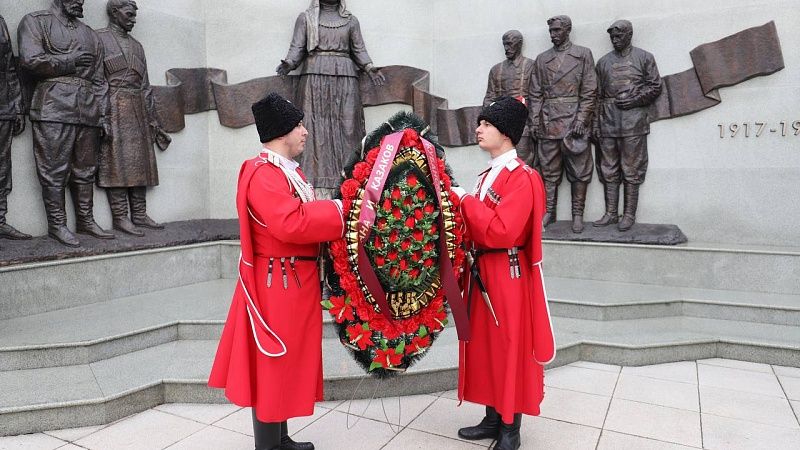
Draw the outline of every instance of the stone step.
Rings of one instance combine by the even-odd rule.
[[[162,403],[177,402],[226,402],[221,392],[205,385],[217,344],[217,340],[178,340],[88,364],[0,372],[0,435],[21,434],[46,430],[103,424]],[[634,366],[717,357],[788,366],[800,367],[800,327],[700,318],[673,317],[612,321],[599,321],[555,317],[554,322],[559,357],[549,366],[554,367],[580,360],[602,363]],[[454,329],[446,329],[426,357],[405,373],[376,385],[351,358],[346,349],[334,338],[324,339],[323,350],[326,400],[371,397],[376,390],[378,396],[408,395],[454,389],[457,378],[458,345]]]
[[[0,321],[0,371],[86,364],[177,340],[214,340],[220,335],[236,281],[230,278],[209,281],[92,304]],[[784,325],[800,325],[800,296],[792,295],[698,289],[547,277],[546,282],[553,316],[592,320],[615,320],[669,317],[702,317]],[[332,317],[323,311],[323,337],[337,337]]]

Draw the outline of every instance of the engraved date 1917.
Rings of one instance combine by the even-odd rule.
[[[793,135],[795,136],[800,135],[800,119],[793,122],[781,121],[776,125],[765,122],[750,122],[723,124],[718,124],[719,133],[719,137],[724,139],[725,137],[734,138],[738,136],[742,136],[746,138],[753,137],[760,137],[764,134],[776,134],[780,133],[781,136]]]

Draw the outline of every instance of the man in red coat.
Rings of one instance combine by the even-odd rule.
[[[471,273],[467,287],[470,317],[471,341],[461,344],[459,371],[459,399],[486,405],[486,415],[479,425],[460,429],[457,435],[468,440],[497,439],[495,450],[520,449],[521,414],[538,415],[543,393],[543,366],[554,359],[555,347],[541,269],[541,244],[542,218],[545,208],[544,188],[540,176],[519,158],[514,147],[522,135],[528,112],[524,105],[512,97],[500,97],[483,109],[478,119],[477,144],[492,157],[490,168],[481,173],[474,193],[468,195],[458,188],[470,248],[475,256],[480,284]],[[482,291],[485,286],[489,301],[484,300]]]
[[[253,105],[252,110],[263,147],[257,157],[244,162],[240,170],[236,202],[240,226],[241,250],[238,282],[209,379],[209,386],[223,388],[228,399],[236,405],[252,407],[256,450],[313,450],[313,443],[295,443],[288,437],[287,418],[312,415],[315,401],[323,401],[322,357],[321,353],[322,323],[320,281],[317,263],[320,248],[319,243],[340,238],[345,231],[339,200],[315,200],[313,189],[294,160],[303,150],[308,133],[302,124],[303,112],[277,94],[273,93]]]

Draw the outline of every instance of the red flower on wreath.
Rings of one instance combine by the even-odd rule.
[[[390,261],[396,261],[398,257],[398,252],[395,250],[393,250],[388,252],[387,256]]]
[[[409,273],[409,277],[413,279],[416,279],[420,274],[420,270],[417,268],[413,268]]]
[[[404,271],[408,269],[408,262],[406,259],[402,259],[399,263],[399,268]]]
[[[353,176],[356,180],[360,182],[364,182],[371,172],[370,167],[366,162],[358,162],[354,167]]]
[[[425,214],[430,214],[434,213],[435,209],[435,208],[432,203],[428,203],[424,206],[423,210]]]
[[[376,223],[379,230],[380,228],[381,230],[385,228],[387,224],[387,220],[384,218],[379,218]]]
[[[379,349],[376,350],[376,355],[372,362],[380,363],[383,368],[394,367],[400,365],[402,361],[403,354],[399,353],[398,354],[394,348],[389,348],[385,350]]]
[[[434,262],[432,258],[428,258],[423,262],[424,267],[429,268],[433,266],[434,264]]]
[[[389,272],[391,277],[394,278],[398,278],[400,274],[400,269],[397,267],[392,267]]]
[[[395,243],[399,238],[399,232],[395,229],[391,231],[389,236],[389,240],[391,243]]]
[[[374,261],[376,265],[376,266],[380,267],[384,266],[386,262],[385,257],[381,256],[376,256]]]
[[[425,244],[423,250],[427,252],[429,252],[433,250],[434,248],[434,243],[431,241],[429,241],[429,242]]]
[[[421,189],[416,192],[416,196],[419,200],[423,200],[425,199],[427,195],[425,191]]]
[[[392,203],[390,199],[388,198],[386,198],[383,203],[382,206],[383,210],[387,211],[387,212],[392,210]]]
[[[341,188],[342,197],[351,198],[355,196],[360,186],[360,184],[357,180],[353,179],[348,179],[342,183]]]
[[[392,214],[396,220],[397,218],[398,220],[402,218],[402,212],[399,208],[395,208],[392,210]]]
[[[376,236],[374,240],[374,241],[373,245],[375,249],[381,249],[383,246],[383,241],[380,236]]]
[[[418,184],[418,180],[415,174],[410,174],[406,177],[406,181],[409,186],[413,188],[414,187]]]
[[[420,208],[416,208],[414,211],[414,216],[416,220],[421,220],[423,217],[423,212]]]
[[[408,196],[404,198],[403,202],[403,206],[407,206],[406,207],[413,205],[413,201],[411,197]]]
[[[353,310],[350,304],[348,304],[343,296],[333,296],[329,298],[333,305],[330,309],[330,313],[332,314],[335,319],[337,323],[341,323],[345,320],[354,321],[355,319],[353,314]]]
[[[401,244],[401,250],[406,251],[410,248],[412,244],[410,240],[409,239],[405,239]]]
[[[414,354],[431,346],[431,339],[429,334],[424,337],[414,336],[410,344],[406,345],[405,350],[405,354],[408,355]]]
[[[359,324],[354,324],[346,328],[348,339],[350,343],[358,346],[361,350],[365,350],[365,349],[373,344],[371,340],[372,334],[372,330],[364,330],[363,326]]]
[[[417,251],[413,253],[411,258],[413,262],[417,263],[421,261],[422,257],[422,255],[421,251]]]
[[[416,223],[416,219],[413,217],[408,217],[405,221],[405,225],[410,228],[414,228],[414,227]]]
[[[421,241],[423,238],[424,236],[424,232],[423,234],[422,230],[416,229],[412,234],[413,238],[418,241]]]
[[[391,194],[391,198],[394,200],[398,200],[401,198],[402,194],[402,193],[398,187],[396,187],[392,190]]]
[[[374,164],[377,159],[377,158],[379,150],[377,147],[369,151],[365,159],[366,163],[370,165],[371,166]]]

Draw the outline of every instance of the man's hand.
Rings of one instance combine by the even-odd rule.
[[[572,135],[576,137],[581,137],[586,136],[587,132],[587,130],[585,126],[582,122],[578,121],[576,121],[573,126],[573,128],[571,132]]]
[[[621,109],[626,110],[634,108],[638,106],[638,102],[636,98],[632,97],[621,99],[616,99],[615,104]]]
[[[17,136],[21,134],[25,129],[25,119],[24,115],[20,114],[19,114],[15,116],[13,127],[13,131],[12,132],[14,136]]]
[[[276,68],[276,72],[279,76],[283,77],[287,75],[292,69],[289,64],[285,61],[281,61],[281,62]]]
[[[95,58],[93,54],[85,52],[81,52],[75,59],[75,64],[76,68],[90,67],[94,64]]]
[[[381,70],[374,69],[367,72],[374,86],[382,86],[386,83],[386,79],[384,75],[379,71]]]
[[[109,121],[105,120],[104,119],[101,123],[101,136],[104,140],[109,141],[111,140],[112,135],[112,131],[111,126]]]
[[[466,194],[466,191],[462,188],[458,186],[451,186],[451,191],[455,193],[459,198],[459,199],[463,198]]]

